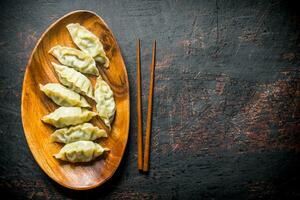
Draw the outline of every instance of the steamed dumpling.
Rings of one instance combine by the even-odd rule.
[[[52,65],[53,65],[58,76],[59,80],[62,84],[66,86],[72,90],[83,95],[85,95],[93,99],[93,90],[92,85],[90,81],[87,77],[73,69],[66,66],[57,64],[53,62],[52,61]]]
[[[102,44],[97,36],[96,36],[84,27],[77,23],[76,24],[72,23],[66,26],[75,44],[83,51],[93,57],[96,61],[101,63],[104,67],[108,68],[109,64],[109,60],[107,57]]]
[[[96,158],[101,155],[106,151],[109,151],[109,149],[103,147],[91,141],[79,141],[67,144],[61,149],[59,153],[54,155],[55,158],[60,160],[67,161],[74,163],[79,162],[88,162]]]
[[[91,56],[84,52],[74,48],[67,47],[63,47],[59,45],[57,45],[50,49],[49,52],[50,53],[58,59],[61,64],[71,67],[78,71],[82,73],[95,75],[98,76],[99,72],[96,66],[96,64],[94,60]]]
[[[45,116],[41,119],[44,122],[52,125],[58,128],[60,128],[72,125],[76,125],[89,121],[93,117],[97,115],[96,113],[88,110],[88,109],[77,107],[60,107],[53,112]]]
[[[97,79],[95,87],[94,95],[96,103],[96,106],[97,112],[100,117],[109,128],[110,129],[111,128],[111,124],[114,118],[115,113],[116,109],[115,101],[113,95],[113,93],[109,85],[102,79],[101,74]]]
[[[64,128],[57,130],[52,134],[51,135],[51,139],[53,142],[68,143],[74,142],[77,141],[92,141],[97,139],[101,137],[107,137],[107,134],[105,130],[99,128],[94,126],[90,123],[85,123],[79,125],[70,127],[68,128]]]
[[[49,83],[45,85],[39,85],[41,91],[42,91],[58,105],[61,106],[72,107],[70,106],[87,107],[91,107],[88,103],[85,98],[81,96],[77,93],[69,89],[58,83]]]

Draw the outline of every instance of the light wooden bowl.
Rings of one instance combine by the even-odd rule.
[[[89,11],[79,10],[70,13],[64,16],[51,25],[43,34],[37,43],[32,53],[28,62],[23,83],[21,108],[22,112],[22,122],[27,142],[36,161],[46,174],[58,183],[66,187],[77,190],[84,190],[93,188],[102,184],[113,175],[120,163],[127,143],[130,117],[130,107],[129,84],[125,65],[121,53],[120,49],[112,32],[101,18],[94,13]],[[39,83],[44,84],[58,81],[55,71],[51,65],[51,61],[58,62],[55,58],[48,53],[49,49],[58,44],[72,47],[76,47],[71,38],[66,28],[68,23],[79,23],[87,28],[100,38],[104,46],[105,51],[110,61],[110,65],[109,69],[98,68],[103,78],[111,87],[114,93],[114,97],[116,102],[116,112],[115,119],[112,125],[112,129],[107,139],[101,139],[98,141],[102,146],[110,148],[111,151],[93,162],[81,164],[72,164],[56,160],[52,155],[59,152],[63,145],[50,142],[50,135],[55,129],[39,120],[45,115],[55,110],[58,106],[39,90]],[[100,127],[105,128],[104,124],[98,116],[90,122]],[[92,106],[95,111],[95,102],[86,97]],[[94,85],[96,78],[95,76],[88,76]]]

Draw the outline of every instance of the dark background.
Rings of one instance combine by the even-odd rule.
[[[42,0],[38,1],[0,1],[0,174],[0,193],[20,198],[47,199],[83,198],[90,199],[179,199],[300,199],[299,179],[300,121],[300,27],[300,17],[299,6],[293,1],[240,1],[236,0],[154,1],[115,1],[65,1]],[[80,192],[65,189],[47,177],[35,162],[29,150],[23,132],[20,113],[20,103],[22,84],[25,68],[32,50],[43,31],[52,23],[65,14],[76,9],[86,9],[94,11],[106,21],[114,33],[120,45],[129,75],[131,98],[131,119],[129,140],[123,160],[116,174],[104,185],[93,190]],[[137,165],[136,124],[136,92],[135,78],[136,66],[135,41],[138,36],[142,41],[143,107],[146,112],[151,54],[151,41],[157,39],[157,61],[153,117],[151,164],[151,171],[149,175],[138,174]]]

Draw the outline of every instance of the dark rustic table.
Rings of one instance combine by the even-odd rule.
[[[76,198],[95,199],[266,199],[300,199],[300,190],[298,185],[300,178],[300,131],[300,66],[300,14],[295,1],[214,1],[201,0],[189,1],[115,1],[59,1],[51,0],[29,1],[14,1],[0,1],[0,120],[0,133],[1,137],[0,150],[0,194],[22,199],[72,199]],[[101,187],[88,191],[79,192],[64,188],[53,181],[38,167],[29,150],[23,133],[20,112],[20,102],[22,83],[26,64],[32,50],[43,31],[53,22],[65,14],[76,9],[89,9],[103,17],[114,32],[123,53],[129,76],[131,99],[131,114],[130,135],[125,155],[118,170],[111,180]],[[146,113],[152,40],[157,39],[157,61],[153,118],[151,161],[151,172],[147,175],[139,174],[137,170],[136,119],[136,86],[135,82],[136,64],[135,43],[138,36],[142,41],[143,106]]]

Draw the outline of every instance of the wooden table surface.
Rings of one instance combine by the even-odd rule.
[[[12,1],[0,1],[0,134],[1,138],[0,151],[0,187],[1,195],[7,194],[13,197],[23,199],[158,199],[300,199],[300,189],[297,185],[300,179],[299,169],[300,165],[300,75],[300,14],[297,10],[296,2],[275,0],[269,1],[223,1],[219,0],[171,1],[148,0],[122,1],[113,0],[107,1],[58,1],[54,0],[24,1]],[[102,186],[93,190],[80,192],[63,188],[46,176],[36,163],[27,145],[23,132],[20,113],[20,102],[22,83],[26,64],[33,48],[41,34],[50,24],[65,14],[76,9],[88,9],[103,17],[113,31],[120,45],[128,71],[131,93],[131,112],[130,135],[125,155],[117,172],[109,182]],[[157,39],[157,61],[153,110],[153,123],[150,173],[146,175],[139,174],[137,170],[136,117],[136,63],[135,44],[137,36],[142,40],[142,49],[143,109],[146,114],[152,40]]]

